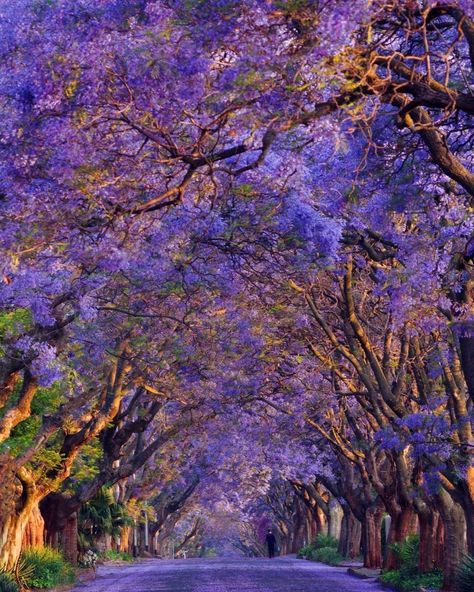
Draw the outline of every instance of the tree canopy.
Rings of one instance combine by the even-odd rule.
[[[443,531],[445,587],[450,590],[463,553],[474,554],[473,404],[474,400],[474,181],[473,160],[474,8],[470,0],[76,0],[0,0],[0,254],[0,492],[0,562],[14,565],[32,512],[40,505],[50,534],[79,509],[88,518],[112,486],[121,488],[122,501],[138,500],[154,508],[156,532],[168,536],[174,526],[188,545],[206,525],[208,541],[216,541],[221,531],[244,552],[261,553],[261,532],[272,520],[288,538],[296,515],[309,515],[316,525],[329,518],[333,500],[348,519],[361,524],[365,565],[378,567],[382,561],[380,522],[384,513],[392,517],[389,542],[401,542],[418,521],[421,572],[440,564],[435,534]],[[394,567],[397,559],[389,552],[384,565]]]

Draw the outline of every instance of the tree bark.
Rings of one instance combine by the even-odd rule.
[[[131,528],[130,526],[125,526],[121,528],[120,540],[119,551],[124,552],[129,552],[130,548],[130,544]]]
[[[61,550],[62,550],[65,557],[68,561],[74,565],[77,565],[78,555],[78,520],[77,513],[75,512],[67,518],[66,524],[61,534],[60,539]]]
[[[435,511],[428,508],[424,511],[419,511],[418,513],[420,538],[419,557],[418,567],[420,572],[424,573],[432,571],[436,568],[442,566],[438,564],[439,553],[439,546],[443,544],[443,540],[439,540],[440,534],[438,526],[440,522],[439,514]]]
[[[37,385],[36,381],[29,371],[24,370],[23,383],[16,404],[9,408],[0,420],[0,442],[4,442],[10,435],[13,429],[20,423],[30,416],[31,410],[31,403],[37,391]]]
[[[456,572],[466,550],[465,537],[466,528],[463,509],[460,505],[453,501],[446,491],[442,490],[436,497],[439,507],[441,518],[443,522],[445,538],[443,570],[444,575],[443,586],[442,590],[452,592],[455,588],[455,584]]]
[[[341,526],[341,532],[339,540],[338,551],[342,556],[353,559],[359,555],[361,543],[361,524],[355,517],[349,507],[343,507],[343,518]]]
[[[349,525],[349,538],[348,543],[347,558],[354,559],[360,555],[361,551],[361,538],[362,532],[361,525],[360,521],[351,514]]]
[[[32,510],[24,532],[22,546],[25,547],[43,547],[45,534],[44,521],[38,505],[35,505]]]
[[[468,553],[474,557],[474,465],[471,464],[467,469],[465,478],[461,480],[457,485],[456,490],[453,494],[453,498],[460,503],[463,509],[466,525],[467,545]],[[472,458],[468,462],[472,463]]]
[[[444,562],[444,525],[440,515],[438,521],[436,536],[436,566],[441,569],[442,569]]]
[[[306,508],[302,501],[299,497],[295,496],[295,507],[293,527],[293,535],[291,549],[291,553],[297,553],[304,544],[305,537],[306,531]]]
[[[471,400],[474,401],[474,334],[474,328],[470,324],[467,330],[472,334],[462,335],[459,338],[459,344],[462,368],[465,378]]]
[[[382,564],[381,526],[383,511],[379,506],[374,508],[369,508],[365,513],[362,524],[362,541],[364,557],[364,567],[369,568],[381,568]]]
[[[14,514],[10,515],[2,526],[0,533],[0,564],[8,569],[10,569],[14,567],[22,549],[22,543],[24,534],[29,518],[28,513],[22,512],[19,514]]]
[[[391,520],[387,543],[387,554],[384,564],[384,568],[388,570],[393,570],[399,568],[399,562],[397,557],[391,547],[394,543],[400,543],[404,541],[408,535],[415,533],[417,524],[415,512],[411,506],[406,506],[401,508],[399,512],[392,514],[390,514]]]
[[[343,512],[341,507],[339,503],[334,499],[330,499],[328,506],[328,535],[333,537],[339,540],[341,529],[341,525],[343,516]]]
[[[37,507],[39,500],[34,481],[27,471],[22,470],[19,475],[5,467],[0,467],[0,491],[2,503],[0,515],[0,565],[10,569],[16,564],[21,551],[23,538],[32,514]]]

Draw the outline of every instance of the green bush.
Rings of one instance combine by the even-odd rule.
[[[203,547],[199,552],[199,557],[208,558],[216,557],[217,556],[217,552],[215,548],[211,546],[210,547],[204,546]]]
[[[133,524],[133,520],[128,514],[125,506],[123,503],[115,501],[113,490],[107,487],[102,487],[94,498],[89,501],[82,506],[79,512],[79,540],[82,552],[94,548],[96,540],[107,534],[111,535],[115,537],[119,535],[123,526],[129,525]]]
[[[60,552],[50,548],[47,547],[43,548],[32,548],[26,549],[23,555],[23,560],[27,569],[31,569],[31,574],[26,581],[30,587],[41,588],[52,588],[59,585],[73,583],[75,579],[74,571],[71,565],[65,561]]]
[[[338,545],[338,540],[334,537],[327,535],[322,534],[318,534],[312,544],[312,547],[316,549],[327,548],[329,547],[337,549]]]
[[[132,556],[129,553],[120,551],[112,550],[110,549],[100,554],[100,558],[109,561],[123,561],[130,562],[134,560]]]
[[[428,573],[407,576],[402,570],[384,572],[380,578],[383,583],[388,584],[404,592],[415,592],[423,588],[432,589],[437,589],[441,588],[443,580],[442,572],[437,571]],[[472,588],[465,588],[466,592],[472,591]]]
[[[0,592],[18,592],[18,588],[16,584],[10,575],[6,573],[0,573]]]
[[[394,552],[400,564],[400,569],[407,575],[418,575],[419,543],[419,535],[409,535],[403,542],[390,545],[390,547]]]
[[[457,575],[456,588],[458,592],[472,592],[474,589],[474,557],[467,555],[464,559],[459,568]]]
[[[441,571],[435,571],[428,573],[420,574],[418,570],[419,546],[419,535],[410,535],[401,543],[394,543],[390,547],[397,556],[400,566],[398,570],[388,571],[382,574],[380,578],[382,582],[390,585],[404,592],[418,591],[422,588],[441,588],[443,577]]]
[[[337,549],[338,545],[338,540],[334,537],[327,535],[322,534],[318,534],[314,540],[300,549],[296,555],[301,558],[306,557],[314,560],[314,552],[319,549]]]
[[[339,565],[343,561],[343,557],[339,554],[335,548],[331,546],[332,547],[324,547],[313,550],[309,555],[309,559],[317,561],[331,565]]]
[[[314,549],[312,545],[310,544],[308,544],[304,546],[298,551],[297,556],[299,558],[303,558],[308,556]]]

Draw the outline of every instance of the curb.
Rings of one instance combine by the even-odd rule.
[[[371,580],[369,579],[377,580],[378,576],[380,575],[380,571],[377,571],[377,573],[370,574],[361,572],[359,568],[348,567],[347,572],[348,574],[358,578],[361,579]]]

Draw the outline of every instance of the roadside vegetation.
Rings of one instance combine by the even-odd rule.
[[[303,547],[297,554],[298,557],[307,559],[312,561],[316,561],[336,566],[345,560],[337,550],[338,546],[338,540],[331,536],[320,534],[316,536],[313,542]]]

